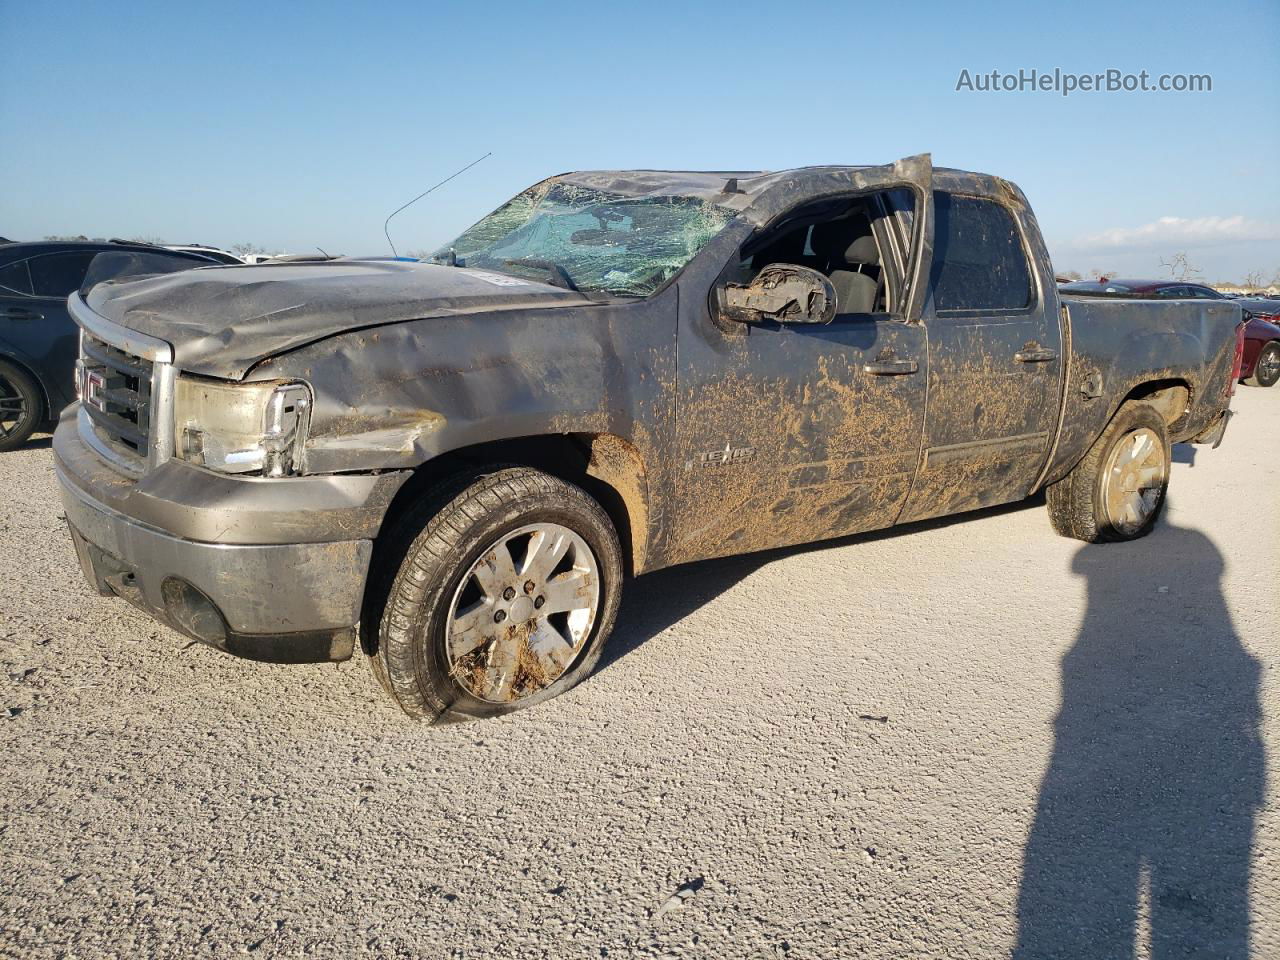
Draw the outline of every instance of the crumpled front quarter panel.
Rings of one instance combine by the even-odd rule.
[[[499,312],[398,323],[335,336],[257,365],[251,377],[300,377],[313,385],[315,398],[307,457],[307,472],[318,473],[414,467],[442,453],[486,441],[558,433],[609,432],[630,440],[650,464],[658,460],[670,423],[674,370],[676,299],[674,286],[650,299]]]

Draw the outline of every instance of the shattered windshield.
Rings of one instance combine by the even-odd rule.
[[[459,266],[484,268],[591,293],[641,297],[651,294],[680,270],[736,215],[706,200],[688,196],[626,196],[555,180],[544,182],[515,197],[435,253],[431,260],[449,262],[451,251]]]

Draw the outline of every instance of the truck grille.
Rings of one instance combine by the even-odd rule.
[[[151,361],[125,352],[92,335],[87,330],[82,332],[80,364],[80,388],[82,407],[91,419],[95,433],[117,452],[141,461],[146,460],[149,440],[153,365]]]

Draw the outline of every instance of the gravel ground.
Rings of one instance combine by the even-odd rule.
[[[1266,756],[1280,751],[1280,641],[1276,579],[1280,561],[1280,390],[1241,389],[1223,448],[1177,448],[1169,513],[1153,536],[1134,544],[1090,547],[1054,536],[1039,502],[869,537],[664,571],[631,584],[601,672],[558,701],[500,720],[428,728],[409,722],[385,703],[365,665],[282,667],[242,662],[195,645],[84,586],[62,524],[47,439],[0,458],[6,494],[0,507],[0,706],[21,712],[0,721],[0,955],[28,957],[185,955],[491,957],[1093,957],[1138,956],[1280,957],[1280,777],[1265,777]]]

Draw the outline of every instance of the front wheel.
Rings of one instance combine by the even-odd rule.
[[[1255,363],[1253,373],[1245,382],[1250,385],[1264,387],[1270,387],[1280,381],[1280,342],[1273,341],[1264,345]]]
[[[531,706],[560,694],[590,673],[613,626],[620,598],[623,563],[617,535],[606,512],[582,489],[534,469],[513,467],[457,480],[399,520],[399,546],[390,543],[384,569],[396,571],[385,595],[375,635],[365,641],[376,675],[403,710],[413,716],[435,719],[446,713],[486,717]]]
[[[1082,460],[1065,477],[1045,489],[1051,523],[1060,535],[1091,542],[1126,541],[1144,536],[1152,530],[1164,505],[1169,480],[1171,457],[1166,423],[1160,413],[1149,403],[1133,401],[1124,404]]]

